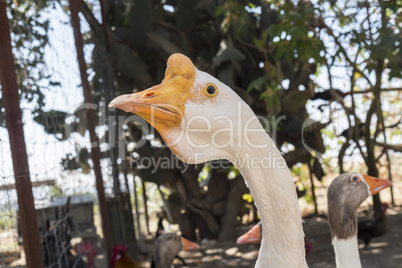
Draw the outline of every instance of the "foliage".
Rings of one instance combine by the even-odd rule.
[[[172,53],[179,52],[188,55],[198,68],[213,75],[236,91],[252,108],[256,114],[268,118],[281,118],[273,123],[275,141],[278,147],[283,150],[285,159],[294,172],[305,178],[312,172],[319,181],[324,176],[320,158],[331,145],[324,144],[323,133],[328,133],[331,141],[338,138],[333,130],[334,114],[342,109],[346,115],[351,133],[346,135],[339,154],[340,172],[344,172],[343,159],[347,150],[360,152],[371,174],[375,175],[380,153],[387,153],[386,147],[377,144],[398,132],[398,127],[392,114],[386,114],[379,99],[389,81],[401,78],[402,59],[401,54],[401,1],[336,1],[228,0],[165,0],[104,1],[107,21],[106,32],[92,11],[98,0],[82,1],[82,13],[91,28],[85,35],[85,43],[94,45],[90,66],[94,73],[91,82],[94,101],[104,106],[116,95],[138,91],[159,83],[163,79],[166,61]],[[180,165],[165,169],[141,169],[140,165],[134,164],[132,169],[121,166],[119,171],[135,173],[142,179],[164,187],[171,195],[163,201],[170,211],[170,220],[178,222],[185,229],[193,232],[196,224],[202,238],[221,237],[217,230],[225,211],[220,204],[231,205],[228,192],[236,187],[242,195],[247,193],[237,181],[234,168],[229,171],[200,166],[190,168],[177,160]],[[17,46],[31,51],[36,56],[24,61],[17,59],[22,92],[28,100],[37,100],[39,109],[43,103],[43,88],[38,81],[46,76],[43,60],[43,48],[47,42],[48,24],[33,12],[42,10],[48,3],[21,2],[11,20]],[[144,134],[136,124],[129,124],[126,129],[126,138],[131,144],[126,157],[138,164],[143,157],[156,160],[172,157],[169,150],[161,146],[163,142],[157,133],[148,136],[144,146],[131,149]],[[77,156],[69,155],[61,162],[67,170],[82,168],[83,172],[89,172],[89,153],[77,147]],[[59,135],[60,140],[68,139],[63,133],[68,125],[58,120],[59,111],[51,111],[35,118],[41,124],[51,118],[59,123],[46,132]],[[307,108],[313,103],[320,103],[317,112],[322,116],[329,112],[330,118],[324,122],[312,121]],[[78,120],[76,132],[85,133],[81,126],[86,120]],[[399,94],[391,95],[390,104],[397,104]],[[215,183],[221,187],[219,192],[205,185]],[[328,82],[316,77],[326,72]],[[29,25],[21,25],[18,21],[30,21]],[[343,69],[340,80],[338,76],[340,64]],[[360,122],[366,131],[360,135]],[[347,82],[347,87],[341,87],[340,81]],[[18,57],[28,54],[22,50]],[[374,134],[368,131],[374,126]],[[225,232],[231,228],[221,227]],[[232,179],[227,181],[229,172]],[[35,34],[26,35],[28,31]]]
[[[49,194],[51,198],[62,196],[63,194],[61,187],[57,185],[54,185],[50,186]]]
[[[402,40],[401,27],[402,1],[385,1],[379,0],[374,2],[364,1],[336,1],[330,2],[322,1],[318,4],[320,28],[324,30],[327,38],[334,42],[335,47],[329,47],[325,50],[326,58],[325,66],[328,71],[328,81],[331,88],[335,87],[336,78],[333,73],[339,63],[345,64],[346,74],[343,80],[349,84],[351,99],[348,104],[338,97],[338,101],[345,112],[349,127],[344,131],[346,140],[340,149],[338,158],[339,162],[340,172],[345,172],[344,159],[348,149],[351,156],[356,149],[364,161],[369,175],[378,176],[378,166],[383,165],[381,156],[386,155],[385,159],[388,163],[388,175],[390,176],[388,149],[398,150],[398,146],[389,145],[388,140],[397,129],[400,122],[400,112],[389,112],[396,108],[395,103],[400,97],[400,87],[392,85],[401,85],[402,71],[402,56],[400,46]],[[375,213],[381,213],[381,204],[379,195],[373,196]],[[388,105],[383,104],[384,95],[389,100]]]
[[[24,0],[12,1],[10,0],[8,4],[9,8],[8,13],[12,35],[11,36],[14,49],[13,52],[14,54],[18,85],[20,92],[21,99],[34,104],[33,109],[36,112],[40,112],[45,103],[45,90],[50,90],[51,88],[59,85],[58,81],[53,81],[47,71],[45,64],[44,55],[46,46],[49,45],[48,39],[49,21],[43,15],[46,9],[50,5],[51,1],[42,0],[38,1]]]
[[[11,211],[6,211],[4,212],[0,212],[0,230],[7,230],[13,227],[15,223],[13,218],[12,213]]]
[[[314,78],[324,68],[330,69],[340,61],[346,60],[351,65],[345,44],[350,43],[360,48],[354,58],[362,60],[352,68],[362,78],[371,76],[380,55],[388,57],[389,66],[393,66],[389,73],[390,77],[396,77],[398,72],[395,64],[400,51],[397,45],[400,37],[394,29],[397,24],[388,23],[382,28],[377,25],[377,32],[369,36],[361,14],[368,8],[368,14],[379,13],[384,4],[390,18],[398,19],[396,6],[383,3],[368,7],[364,5],[356,7],[351,13],[346,11],[353,5],[339,1],[319,1],[315,3],[308,1],[291,2],[287,1],[242,1],[238,0],[224,1],[215,0],[193,1],[136,1],[132,5],[122,1],[106,1],[108,46],[103,38],[101,25],[91,18],[90,12],[82,12],[91,26],[87,41],[94,44],[91,66],[96,73],[91,82],[97,103],[106,103],[115,95],[144,89],[162,81],[166,61],[169,55],[175,52],[184,53],[194,61],[197,67],[210,73],[234,89],[252,108],[259,115],[272,118],[278,117],[285,118],[274,125],[277,145],[291,144],[295,150],[286,152],[285,158],[291,166],[299,162],[311,166],[308,171],[314,173],[317,179],[321,180],[323,176],[321,165],[316,157],[326,152],[322,136],[323,130],[332,122],[316,122],[310,119],[306,107],[309,102],[320,98],[317,92],[327,91],[327,97],[321,97],[326,103],[321,106],[333,109],[332,101],[342,101],[331,96],[333,80],[330,73],[329,80],[330,89],[321,87]],[[155,172],[137,170],[142,179],[170,188],[173,196],[179,190],[176,186],[177,171],[159,169]],[[137,160],[143,157],[160,157],[170,152],[151,146],[136,149]],[[204,169],[200,186],[211,182],[212,169]],[[130,127],[128,137],[137,137],[130,141],[137,142],[139,128]],[[335,46],[325,41],[330,37],[334,38]],[[111,87],[111,79],[118,85],[116,90]],[[306,119],[313,123],[303,129]],[[194,189],[185,182],[184,186],[187,190]],[[161,143],[160,137],[155,135],[154,139]],[[199,197],[201,203],[209,198]],[[175,209],[182,209],[181,205]]]

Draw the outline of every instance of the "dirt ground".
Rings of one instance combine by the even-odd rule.
[[[177,260],[174,267],[197,267],[201,268],[224,267],[249,268],[254,266],[260,245],[256,244],[237,245],[234,241],[223,243],[218,243],[211,241],[202,241],[199,250],[193,251],[181,252],[180,256],[187,262],[188,266],[183,266]],[[402,206],[391,207],[387,210],[388,230],[384,236],[373,239],[368,250],[364,249],[362,244],[360,244],[360,255],[363,268],[402,268]],[[311,242],[311,250],[307,257],[307,262],[310,268],[335,268],[335,259],[333,250],[330,239],[329,227],[325,217],[313,217],[311,218],[304,218],[304,229],[306,237]],[[97,256],[96,267],[100,268],[107,267],[104,256],[105,255],[101,254]],[[253,225],[239,227],[238,236],[244,233]],[[149,261],[142,262],[140,267],[150,267]],[[367,208],[362,209],[360,214],[364,215],[367,210],[372,211]],[[151,241],[148,250],[153,246]],[[145,259],[150,259],[149,255]],[[13,263],[13,266],[18,263]]]
[[[383,236],[373,239],[368,250],[364,249],[362,244],[360,244],[360,255],[363,268],[402,268],[402,178],[400,175],[400,170],[397,168],[394,173],[399,175],[394,178],[394,192],[395,202],[398,206],[391,207],[386,211],[388,222],[388,232]],[[193,251],[181,252],[180,256],[187,262],[188,266],[183,266],[177,260],[174,267],[201,267],[199,268],[228,267],[246,268],[254,267],[260,245],[258,244],[237,245],[233,239],[233,241],[222,243],[211,241],[201,241],[199,250]],[[307,262],[310,268],[335,268],[335,259],[330,237],[329,227],[325,216],[319,217],[304,217],[310,215],[313,210],[311,204],[308,204],[302,200],[299,200],[302,214],[305,223],[303,227],[306,237],[311,242],[311,250],[307,258]],[[317,201],[319,208],[319,214],[326,215],[326,189],[331,181],[327,180],[324,185],[317,186]],[[147,261],[141,262],[141,267],[146,268],[150,267],[150,254],[152,247],[152,237],[150,237],[144,247],[140,249],[144,254],[143,259]],[[371,201],[369,197],[359,209],[359,217],[365,217],[373,211],[370,207]],[[96,261],[96,268],[104,268],[108,267],[105,257],[105,253],[100,247]],[[391,204],[390,192],[385,189],[381,194],[381,201]],[[19,260],[11,264],[11,266],[24,267],[24,256],[22,252]],[[238,229],[238,235],[243,234],[253,226],[243,226]],[[4,233],[0,235],[0,240],[3,244],[8,243],[3,236]],[[399,167],[402,166],[402,160],[395,166]],[[99,218],[97,227],[100,231],[100,221]]]
[[[388,220],[388,231],[384,236],[373,239],[368,250],[364,249],[362,244],[360,244],[360,255],[363,268],[402,268],[402,207],[395,207],[387,210]],[[233,242],[221,244],[207,244],[201,245],[201,249],[193,252],[181,252],[180,254],[186,261],[190,267],[232,267],[245,268],[253,267],[256,260],[259,247],[259,244],[237,245]],[[335,259],[329,232],[329,227],[325,218],[321,217],[313,217],[315,218],[305,219],[304,229],[305,233],[311,244],[311,251],[307,257],[307,261],[310,268],[335,268]],[[175,267],[187,267],[176,263]],[[247,226],[238,232],[247,231]]]

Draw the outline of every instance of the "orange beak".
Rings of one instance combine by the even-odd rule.
[[[169,57],[165,73],[165,77],[161,83],[146,90],[137,93],[118,96],[110,102],[109,107],[115,107],[125,111],[137,114],[153,126],[160,132],[172,127],[179,127],[183,117],[185,103],[190,94],[190,89],[195,79],[195,67],[189,58],[181,54],[174,54]]]
[[[117,97],[110,102],[109,107],[115,107],[127,112],[135,113],[144,119],[158,130],[162,130],[169,127],[175,127],[179,126],[183,115],[182,111],[178,105],[175,105],[177,101],[173,101],[169,103],[169,99],[166,95],[174,97],[174,94],[166,94],[167,90],[163,90],[165,85],[158,85],[148,89],[137,93],[122,95]]]
[[[362,175],[364,178],[364,179],[369,186],[370,187],[370,191],[372,195],[376,194],[382,190],[392,185],[392,182],[386,179],[381,179],[362,174]]]
[[[181,237],[181,241],[183,246],[183,250],[186,251],[199,249],[199,245],[183,237]]]
[[[259,223],[252,228],[246,233],[239,237],[236,242],[237,244],[256,243],[261,242],[261,224]]]

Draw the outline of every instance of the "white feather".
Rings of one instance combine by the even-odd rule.
[[[361,268],[360,258],[359,253],[358,247],[357,236],[353,236],[347,239],[338,239],[335,235],[332,241],[334,249],[336,258],[336,268]]]
[[[180,154],[180,159],[188,163],[202,163],[216,159],[227,159],[236,165],[245,179],[261,216],[261,220],[263,227],[263,237],[257,262],[255,267],[260,268],[302,268],[306,267],[305,254],[301,214],[296,194],[295,185],[285,161],[273,142],[264,129],[251,109],[235,92],[215,78],[206,73],[197,70],[196,78],[190,90],[193,96],[203,96],[202,91],[209,83],[213,83],[217,88],[218,92],[216,96],[208,99],[194,98],[186,102],[184,118],[180,127],[170,131],[168,140],[175,140],[174,146]]]

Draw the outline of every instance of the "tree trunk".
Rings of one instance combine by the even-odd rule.
[[[313,176],[312,168],[310,163],[308,163],[309,169],[310,180],[311,186],[312,195],[314,207],[314,215],[318,215],[318,207],[316,198],[315,189],[314,183]]]
[[[231,240],[237,237],[236,227],[237,227],[239,223],[237,219],[241,209],[244,205],[245,201],[242,199],[242,195],[248,191],[243,178],[239,176],[229,182],[231,182],[231,188],[227,197],[225,213],[221,220],[219,239],[221,241],[226,241]]]
[[[26,150],[22,119],[22,112],[19,105],[19,97],[17,80],[13,55],[12,53],[11,38],[8,17],[7,19],[6,1],[0,0],[0,81],[2,89],[2,101],[4,101],[5,115],[10,144],[15,180],[15,187],[17,192],[21,227],[27,267],[43,267],[42,249],[41,245],[36,213],[35,209]]]
[[[105,195],[100,162],[101,156],[98,137],[95,128],[96,128],[95,121],[95,114],[93,110],[88,107],[86,111],[88,127],[91,144],[91,153],[98,197],[99,207],[101,216],[102,228],[106,249],[107,261],[110,262],[112,258],[112,244],[111,227],[108,212],[107,203]],[[84,48],[84,41],[80,29],[80,20],[79,16],[80,4],[79,0],[70,0],[71,22],[73,29],[79,67],[85,102],[88,104],[93,104],[93,103],[90,85],[88,80],[87,67],[85,62],[83,46]]]

